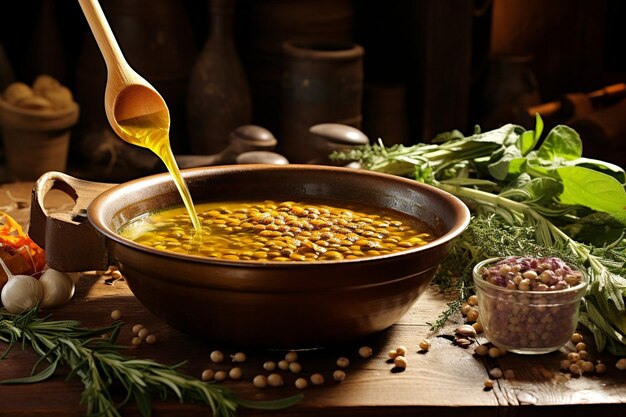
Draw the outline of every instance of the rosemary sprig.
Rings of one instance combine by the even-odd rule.
[[[4,358],[16,343],[30,345],[40,358],[33,368],[32,375],[23,378],[0,381],[4,384],[32,383],[42,381],[52,376],[59,365],[67,365],[71,371],[67,378],[78,377],[84,386],[80,404],[87,404],[87,416],[120,417],[119,407],[133,400],[143,416],[151,416],[151,398],[158,395],[163,401],[173,395],[181,402],[198,402],[208,404],[215,417],[234,417],[239,406],[260,409],[279,409],[293,405],[301,399],[302,394],[278,400],[264,401],[250,401],[239,398],[226,388],[212,382],[205,382],[188,376],[178,371],[180,365],[168,366],[151,360],[131,358],[120,354],[121,346],[114,344],[122,323],[118,322],[109,327],[94,329],[82,329],[79,322],[71,320],[51,320],[39,317],[37,308],[16,316],[0,309],[0,340],[9,345],[0,358]],[[115,404],[110,389],[115,385],[121,385],[127,395],[120,404]],[[43,361],[50,364],[42,371],[35,373]]]

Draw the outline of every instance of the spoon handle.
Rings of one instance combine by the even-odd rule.
[[[126,61],[114,35],[99,3],[98,0],[78,0],[84,14],[101,52],[103,56],[109,72],[117,72],[118,75],[123,77],[128,73],[129,67]]]

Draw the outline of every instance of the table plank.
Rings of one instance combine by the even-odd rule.
[[[585,337],[591,353],[609,366],[606,374],[574,378],[559,371],[559,362],[573,346],[568,346],[551,354],[535,356],[509,354],[495,359],[474,357],[472,350],[455,346],[446,338],[461,321],[460,317],[437,334],[431,334],[428,323],[433,322],[446,305],[447,299],[432,286],[398,323],[382,333],[366,339],[327,348],[299,353],[304,375],[320,371],[326,378],[325,385],[304,390],[304,400],[292,408],[276,412],[240,409],[241,416],[267,416],[296,417],[324,415],[333,416],[404,416],[408,415],[469,416],[587,416],[599,409],[602,413],[623,413],[626,401],[626,373],[613,368],[616,358],[594,352],[592,337]],[[125,349],[126,354],[170,364],[187,361],[182,370],[190,375],[199,376],[205,367],[228,370],[233,364],[211,364],[208,353],[217,348],[229,354],[244,350],[249,360],[242,365],[244,376],[240,381],[227,380],[223,384],[242,397],[249,399],[272,399],[300,393],[293,385],[296,376],[284,371],[285,387],[258,389],[252,386],[251,379],[262,371],[263,361],[283,359],[285,351],[251,350],[241,346],[223,346],[210,340],[202,340],[182,333],[166,325],[146,310],[135,298],[123,280],[107,286],[103,276],[82,276],[70,303],[52,312],[55,319],[79,319],[86,326],[105,326],[111,323],[110,312],[115,309],[122,310],[124,323],[119,340],[122,345],[130,345],[132,325],[142,323],[157,336],[157,344]],[[49,381],[31,385],[0,386],[0,416],[83,416],[86,409],[79,404],[82,387],[78,380],[64,381],[68,370],[60,370]],[[9,356],[0,362],[0,379],[27,375],[36,359],[35,353],[15,348]],[[154,401],[154,416],[176,416],[207,412],[207,406]],[[400,345],[407,346],[409,364],[405,372],[394,372],[386,353]],[[514,371],[515,378],[498,380],[493,390],[483,391],[483,380],[488,377],[487,370],[496,366]],[[13,198],[27,198],[31,189],[26,184],[0,186],[0,205],[7,205],[4,196],[8,190]],[[337,383],[330,379],[338,356],[347,356],[351,361],[345,382]],[[372,345],[375,355],[367,359],[360,358],[356,352],[361,345]],[[432,348],[426,353],[417,352],[419,341],[426,336],[432,341]],[[123,416],[139,416],[138,409],[129,405],[122,409]],[[14,207],[13,213],[18,221],[25,221],[24,208]]]

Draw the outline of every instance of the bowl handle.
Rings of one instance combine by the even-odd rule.
[[[46,255],[46,261],[49,267],[64,272],[72,272],[107,269],[110,264],[109,255],[105,245],[105,241],[89,222],[87,216],[87,208],[96,196],[115,185],[113,184],[92,182],[78,179],[62,173],[53,171],[43,174],[37,181],[32,189],[29,235],[38,245],[45,249]],[[60,190],[73,199],[75,203],[73,207],[67,211],[55,212],[49,211],[44,205],[44,200],[48,192],[54,189]]]

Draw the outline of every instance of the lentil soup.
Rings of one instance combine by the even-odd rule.
[[[370,207],[360,204],[352,204],[342,207],[316,202],[264,201],[213,202],[196,205],[203,232],[196,234],[184,208],[169,209],[145,215],[132,220],[120,229],[120,235],[136,242],[156,249],[207,257],[232,260],[271,261],[326,261],[369,257],[393,253],[424,245],[437,238],[431,229],[416,219],[395,211]]]

